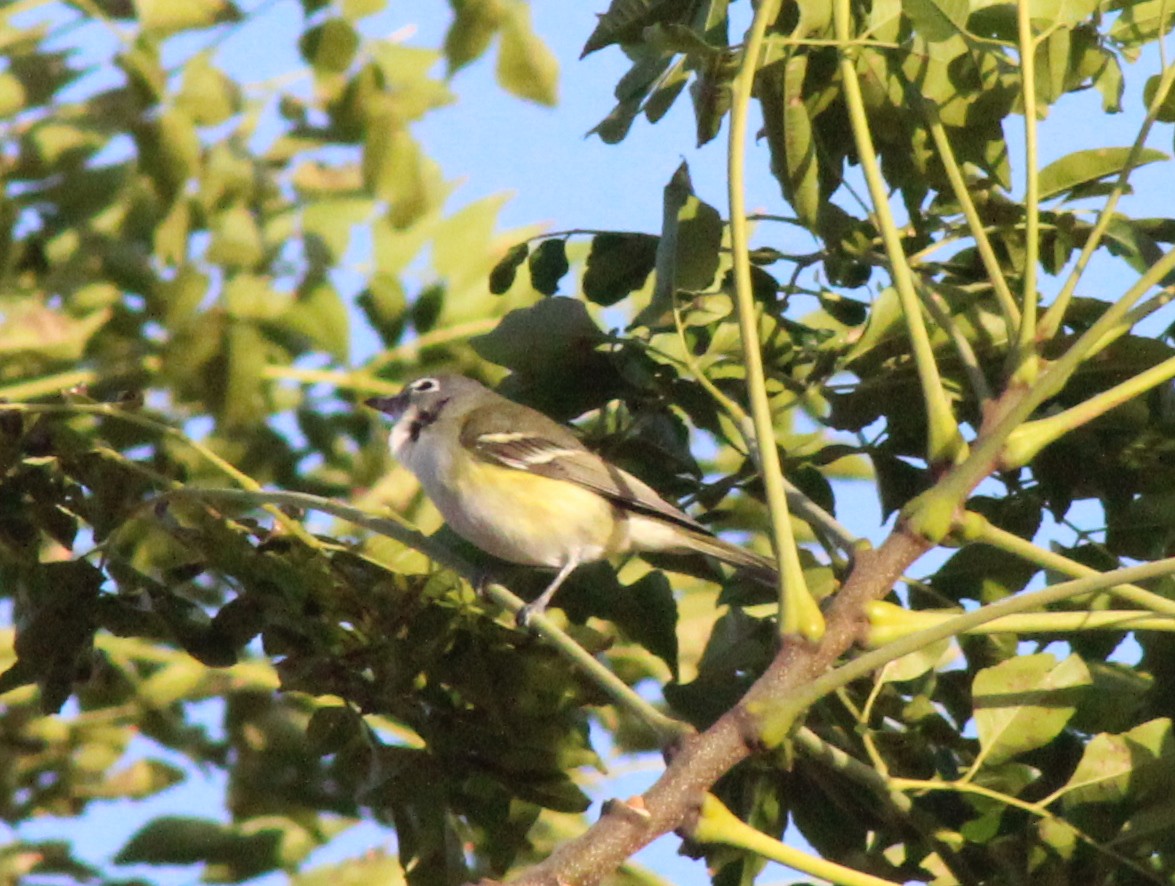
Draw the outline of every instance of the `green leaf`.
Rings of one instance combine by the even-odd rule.
[[[132,92],[145,103],[149,104],[157,102],[166,94],[167,74],[163,69],[159,53],[158,42],[146,34],[142,34],[116,59],[117,65],[125,71],[132,88]],[[174,6],[165,0],[154,0],[154,5]]]
[[[160,262],[167,266],[182,265],[187,256],[188,241],[192,220],[191,204],[186,195],[180,194],[173,202],[168,212],[155,229],[153,241],[153,253]]]
[[[960,653],[953,645],[953,640],[948,639],[933,643],[915,652],[901,657],[889,663],[880,673],[879,679],[885,682],[902,682],[912,680],[924,674],[947,664]]]
[[[350,331],[350,321],[346,305],[334,286],[326,282],[321,282],[310,287],[308,291],[300,292],[288,311],[280,319],[281,325],[302,335],[325,350],[340,363],[347,363],[351,338]]]
[[[1170,31],[1175,18],[1175,10],[1164,0],[1141,0],[1143,1],[1124,4],[1121,13],[1109,28],[1109,36],[1126,48],[1138,47],[1156,40],[1161,35]]]
[[[389,219],[396,228],[406,228],[417,222],[443,199],[444,193],[437,164],[426,156],[407,128],[398,123],[393,102],[389,101],[382,112],[370,115],[364,144],[362,168],[364,184],[372,194],[391,203]]]
[[[1162,718],[1149,721],[1121,734],[1102,733],[1093,737],[1086,746],[1080,761],[1062,791],[1063,805],[1068,809],[1086,804],[1119,802],[1130,799],[1139,804],[1146,796],[1162,796],[1175,786],[1175,739],[1170,718]]]
[[[574,783],[565,773],[556,773],[545,776],[537,775],[531,778],[515,780],[511,786],[518,799],[531,802],[554,811],[568,813],[582,813],[590,807],[591,801],[579,786]]]
[[[380,335],[385,344],[389,345],[398,340],[406,320],[407,297],[403,287],[395,276],[378,272],[371,276],[368,287],[355,299],[367,320]]]
[[[650,304],[638,314],[635,324],[650,326],[661,324],[671,314],[678,291],[700,291],[712,285],[719,266],[723,227],[720,213],[694,195],[687,164],[682,162],[664,189],[662,231],[656,253],[656,282]]]
[[[152,864],[188,864],[197,863],[215,855],[231,838],[227,835],[225,827],[211,820],[176,816],[160,818],[149,823],[137,832],[115,857],[117,864],[147,863]]]
[[[499,83],[506,89],[516,95],[543,105],[554,106],[558,100],[558,63],[552,52],[533,32],[530,21],[530,9],[527,3],[514,2],[509,5],[509,13],[501,25],[501,35],[496,72]]]
[[[501,295],[507,292],[513,285],[516,278],[517,270],[529,255],[529,243],[520,243],[509,248],[503,258],[495,264],[489,275],[489,286],[492,294]]]
[[[363,726],[361,718],[353,709],[344,705],[332,705],[316,709],[307,726],[307,740],[311,750],[321,756],[337,753],[363,736]]]
[[[1175,831],[1175,798],[1167,795],[1130,816],[1124,824],[1112,844],[1116,848],[1138,846],[1145,852],[1157,844],[1169,848],[1171,844],[1171,836]]]
[[[370,85],[384,93],[389,89],[400,121],[417,121],[431,110],[451,104],[457,99],[445,83],[432,77],[430,73],[442,57],[438,51],[387,40],[381,40],[364,47],[375,61],[379,76]]]
[[[182,191],[187,182],[198,175],[201,159],[201,147],[199,137],[191,118],[185,111],[179,108],[171,108],[160,114],[157,120],[141,125],[136,133],[139,146],[140,158],[144,171],[153,178],[167,200]]]
[[[607,11],[599,17],[596,27],[588,39],[581,53],[580,58],[612,44],[636,42],[646,27],[662,22],[670,21],[688,10],[691,6],[684,0],[612,0]]]
[[[342,0],[342,13],[347,19],[355,21],[377,13],[387,8],[388,0]]]
[[[558,291],[559,283],[570,267],[566,253],[566,240],[558,237],[542,241],[530,256],[528,266],[532,286],[538,291],[548,296],[553,295]]]
[[[1099,0],[1032,0],[1030,7],[1030,14],[1036,26],[1049,25],[1058,25],[1071,28],[1090,18],[1098,9],[1100,5]]]
[[[997,765],[1022,753],[1048,744],[1063,730],[1075,712],[1081,690],[1092,683],[1088,669],[1079,657],[1071,655],[1059,664],[1051,654],[1043,653],[1013,658],[978,673],[972,687],[976,726],[984,760],[987,765]]]
[[[182,769],[162,761],[150,759],[140,759],[107,777],[94,791],[94,796],[113,799],[122,798],[138,799],[155,795],[185,780],[186,774]]]
[[[1102,148],[1077,151],[1049,164],[1039,175],[1040,194],[1042,199],[1058,196],[1080,186],[1112,176],[1117,176],[1126,165],[1131,148]],[[1143,148],[1133,168],[1137,168],[1167,159],[1167,155],[1155,149]]]
[[[196,125],[204,126],[220,124],[239,111],[241,102],[240,91],[236,83],[212,63],[210,52],[202,52],[189,61],[184,67],[181,89],[177,97],[176,106],[186,112]]]
[[[529,307],[510,311],[493,331],[470,340],[474,350],[484,359],[529,375],[541,374],[551,367],[561,364],[575,365],[594,354],[596,347],[607,338],[590,317],[584,304],[578,300],[561,297],[546,298]]]
[[[689,87],[695,117],[695,145],[700,148],[718,136],[722,122],[730,108],[732,100],[732,81],[738,69],[719,53],[701,63],[694,80]]]
[[[902,9],[913,25],[916,31],[930,43],[945,41],[955,37],[967,35],[966,27],[970,6],[967,0],[902,0]]]
[[[379,850],[367,851],[363,856],[325,867],[319,867],[293,877],[290,886],[371,886],[375,884],[382,886],[398,886],[406,882],[404,873],[397,859]]]
[[[905,504],[930,486],[930,479],[926,471],[888,453],[874,452],[870,455],[877,477],[879,494],[883,515],[887,518],[892,514],[900,510]]]
[[[783,119],[786,165],[785,190],[800,220],[811,229],[816,229],[820,208],[820,193],[817,158],[812,124],[803,94],[804,81],[807,70],[807,56],[798,55],[788,59],[785,65],[783,103]]]
[[[598,614],[615,622],[631,638],[663,661],[669,669],[673,679],[678,679],[677,607],[668,578],[661,571],[649,572],[635,583],[623,588],[619,599],[613,598],[611,610]]]
[[[1043,106],[1051,105],[1057,101],[1066,93],[1068,80],[1070,75],[1069,64],[1071,53],[1071,31],[1066,28],[1055,28],[1047,37],[1038,43],[1035,54],[1037,71],[1036,92],[1038,102]]]
[[[267,347],[264,337],[254,324],[247,322],[233,323],[228,331],[226,381],[222,418],[229,427],[243,427],[256,423],[258,416],[266,414],[263,371],[267,363]]]
[[[844,297],[837,293],[827,290],[821,290],[818,296],[821,307],[834,319],[847,326],[856,326],[862,324],[869,317],[869,310],[867,305],[861,302]]]
[[[138,688],[138,694],[145,703],[158,710],[163,709],[184,699],[204,680],[206,673],[205,667],[193,660],[182,660],[162,667],[141,683]]]
[[[1038,571],[1038,567],[1013,554],[980,544],[972,544],[964,547],[951,556],[935,575],[933,581],[936,591],[953,600],[974,600],[986,603],[995,601],[1023,589]]]
[[[663,75],[658,78],[640,109],[650,123],[656,123],[664,117],[689,82],[689,75],[685,58],[678,58]]]
[[[81,358],[89,342],[110,320],[111,310],[101,310],[79,317],[73,317],[30,300],[10,307],[0,323],[0,357],[12,357],[21,353],[38,354],[50,360],[76,361]]]
[[[846,361],[850,363],[868,356],[876,349],[903,333],[902,316],[899,298],[895,289],[887,287],[878,294],[868,312],[868,320],[863,333],[846,355]]]
[[[234,205],[217,215],[213,222],[212,239],[206,255],[208,261],[228,268],[239,269],[249,269],[260,263],[264,254],[264,246],[260,230],[250,209],[242,205]]]
[[[500,0],[465,0],[454,5],[454,17],[445,36],[444,51],[450,76],[484,54],[502,22],[504,10]]]
[[[156,36],[165,36],[185,30],[204,28],[242,20],[242,15],[235,5],[227,0],[188,0],[178,3],[167,0],[134,0],[139,21],[144,30]]]
[[[346,71],[354,59],[360,43],[359,36],[351,24],[343,18],[332,18],[311,28],[304,33],[299,41],[299,49],[303,58],[320,74],[338,74]]]
[[[434,228],[432,246],[432,263],[438,274],[445,278],[454,293],[459,293],[464,298],[447,300],[444,306],[446,322],[451,322],[456,318],[467,319],[473,316],[482,317],[490,304],[487,280],[489,271],[497,257],[494,229],[505,198],[501,195],[494,195],[471,203],[443,220]],[[486,295],[487,300],[479,302],[478,295]],[[513,241],[524,239],[524,236],[513,237]]]
[[[1175,87],[1168,90],[1163,102],[1158,107],[1156,117],[1157,121],[1169,123],[1175,122]],[[1149,108],[1153,103],[1162,79],[1161,75],[1156,74],[1148,78],[1144,88],[1143,97],[1145,106]]]
[[[604,233],[593,238],[582,283],[584,296],[600,306],[612,306],[633,291],[643,286],[656,264],[659,238],[653,235]]]
[[[1122,100],[1125,88],[1125,83],[1121,65],[1116,55],[1106,50],[1104,57],[1106,62],[1094,78],[1094,84],[1102,96],[1102,110],[1107,113],[1119,113],[1122,109]]]
[[[373,203],[367,199],[341,198],[316,200],[304,208],[302,215],[303,227],[308,248],[323,248],[332,259],[340,258],[346,251],[350,243],[353,227],[369,216]]]

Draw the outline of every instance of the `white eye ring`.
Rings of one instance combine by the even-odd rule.
[[[432,378],[423,378],[413,382],[409,386],[413,392],[420,393],[432,392],[438,390],[440,386],[436,379]]]

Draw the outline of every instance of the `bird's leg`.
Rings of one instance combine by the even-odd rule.
[[[560,570],[543,592],[532,602],[523,606],[516,615],[516,623],[521,627],[526,627],[534,616],[543,614],[549,602],[564,581],[579,564],[579,560],[573,556]]]
[[[479,568],[472,578],[470,583],[476,596],[483,601],[488,599],[487,589],[489,585],[493,580],[493,574],[488,570]]]

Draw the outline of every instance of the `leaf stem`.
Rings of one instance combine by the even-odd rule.
[[[749,242],[745,200],[745,161],[748,110],[767,25],[778,15],[782,0],[762,0],[757,8],[744,46],[740,68],[733,82],[728,151],[728,177],[731,241],[735,291],[735,302],[744,355],[747,387],[758,457],[771,522],[772,540],[780,568],[780,607],[779,630],[782,635],[798,634],[810,640],[818,640],[824,633],[824,619],[806,584],[797,544],[793,532],[767,392],[750,271]]]
[[[1030,0],[1017,0],[1018,41],[1021,71],[1021,95],[1025,125],[1025,159],[1026,181],[1025,204],[1025,249],[1022,274],[1022,314],[1015,348],[1012,353],[1011,376],[1016,383],[1029,384],[1035,379],[1038,368],[1036,348],[1038,296],[1037,287],[1037,266],[1039,254],[1040,221],[1039,212],[1040,194],[1038,161],[1039,157],[1035,59],[1036,41],[1032,32]]]
[[[944,390],[914,284],[913,277],[889,203],[887,191],[873,143],[854,60],[854,54],[847,45],[841,50],[839,65],[843,91],[859,159],[867,184],[875,218],[881,234],[893,281],[899,300],[912,349],[928,420],[927,459],[934,464],[952,464],[965,455],[966,447]],[[833,10],[836,38],[846,44],[850,41],[851,0],[835,0]]]
[[[936,543],[949,532],[964,498],[1002,459],[1007,442],[1039,405],[1062,389],[1078,366],[1122,334],[1121,321],[1138,300],[1175,269],[1175,247],[1152,266],[1090,326],[1062,356],[1043,370],[1027,389],[1011,389],[997,403],[999,411],[991,413],[969,457],[929,490],[906,504],[903,514],[911,530]]]
[[[943,863],[953,872],[959,883],[970,882],[972,878],[964,876],[965,866],[943,834],[948,829],[915,805],[909,795],[894,787],[885,769],[878,770],[862,762],[830,742],[822,738],[806,726],[800,726],[792,737],[792,741],[806,757],[842,774],[871,791],[897,814],[904,816],[928,843],[933,843]],[[864,729],[861,738],[868,736],[870,731]]]
[[[469,338],[492,331],[499,322],[499,318],[482,318],[432,330],[419,335],[409,341],[388,349],[378,355],[367,365],[366,370],[372,373],[397,361],[409,362],[415,359],[423,349]]]
[[[973,200],[939,116],[937,106],[910,90],[918,98],[927,120],[927,124],[954,195],[962,211],[1005,321],[1010,329],[1018,327],[1021,321],[1020,312]]]
[[[712,794],[706,793],[691,833],[692,838],[702,843],[715,843],[739,848],[806,874],[843,886],[895,886],[895,881],[887,880],[819,858],[787,845],[740,820]]]
[[[399,386],[382,380],[363,372],[347,370],[319,369],[282,365],[267,365],[262,370],[262,378],[273,381],[291,381],[306,385],[323,384],[330,385],[337,389],[356,391],[367,394],[393,394],[398,392]]]
[[[981,515],[971,512],[966,517],[969,527],[974,527],[968,535],[968,540],[979,542],[1013,554],[1047,569],[1076,578],[1092,577],[1100,574],[1097,570],[1055,552],[1043,548],[1019,536],[995,526]],[[1175,601],[1133,584],[1120,584],[1107,588],[1108,593],[1152,612],[1175,616]]]
[[[1116,852],[1103,842],[1086,834],[1080,829],[1048,810],[1045,802],[1031,803],[1001,792],[970,782],[926,780],[922,779],[896,778],[891,781],[895,789],[913,791],[955,791],[985,797],[1053,822],[1069,830],[1080,840],[1118,864],[1127,866],[1151,882],[1160,883],[1167,882],[1133,860]]]
[[[930,287],[919,284],[918,288],[922,295],[923,303],[932,320],[940,326],[948,335],[957,353],[973,394],[981,407],[993,398],[993,394],[970,342],[962,332],[950,312],[949,307],[940,294]]]
[[[11,383],[0,387],[0,399],[11,401],[21,401],[58,393],[96,382],[99,376],[93,370],[72,370],[44,377]]]
[[[1017,467],[1026,464],[1043,449],[1064,435],[1122,405],[1137,396],[1175,377],[1175,357],[1171,357],[1113,387],[1102,392],[1077,405],[1058,413],[1023,424],[1012,433],[1007,440],[1003,462],[1006,466]]]
[[[772,722],[794,722],[795,717],[818,700],[857,679],[865,676],[889,662],[934,643],[980,627],[1001,617],[1044,608],[1051,604],[1119,585],[1169,575],[1175,572],[1175,557],[1160,560],[1062,583],[1036,591],[1018,594],[970,611],[888,643],[818,677],[799,691],[780,701],[778,708],[771,712]]]

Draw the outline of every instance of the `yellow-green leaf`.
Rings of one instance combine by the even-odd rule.
[[[1044,653],[1013,658],[978,673],[972,687],[975,721],[985,762],[989,765],[998,764],[1026,751],[1045,745],[1058,735],[1074,714],[1080,691],[1092,682],[1088,669],[1078,656],[1071,655],[1059,664],[1051,654]]]
[[[534,33],[531,27],[529,5],[522,3],[513,3],[501,29],[501,37],[497,65],[497,77],[500,84],[514,94],[540,104],[554,106],[558,99],[558,63],[552,52]]]

